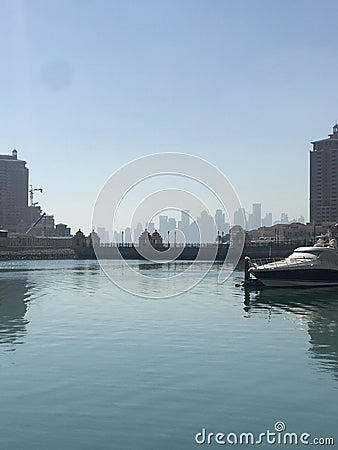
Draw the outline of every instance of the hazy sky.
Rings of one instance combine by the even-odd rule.
[[[0,4],[1,112],[0,153],[9,153],[14,147],[18,149],[19,157],[28,161],[32,184],[45,190],[36,196],[46,213],[54,213],[56,220],[89,231],[94,201],[105,180],[120,166],[137,157],[154,152],[185,152],[205,158],[225,173],[235,188],[244,206],[249,208],[253,202],[262,202],[263,212],[272,211],[275,217],[285,210],[292,216],[303,214],[308,218],[308,160],[311,140],[325,138],[338,118],[338,29],[337,25],[338,3],[332,0],[263,1],[191,0],[150,1],[2,0]]]

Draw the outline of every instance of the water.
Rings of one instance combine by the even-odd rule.
[[[274,431],[274,423],[284,421],[287,431],[299,433],[308,432],[313,437],[335,437],[337,446],[338,378],[338,289],[282,290],[268,290],[247,294],[234,285],[243,275],[238,271],[223,285],[217,285],[219,267],[215,266],[201,283],[186,294],[169,299],[153,300],[135,297],[122,291],[112,284],[93,261],[1,262],[0,268],[0,448],[8,450],[93,450],[187,450],[199,448],[223,448],[216,444],[197,445],[194,438],[204,428],[209,432],[233,433]],[[263,442],[258,448],[272,448]]]

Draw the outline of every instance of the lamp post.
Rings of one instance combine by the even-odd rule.
[[[314,221],[313,228],[313,242],[315,245],[316,241],[316,226]]]

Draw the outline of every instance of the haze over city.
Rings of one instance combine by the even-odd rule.
[[[311,445],[332,448],[337,445],[338,331],[338,115],[337,0],[0,0],[0,115],[0,357],[1,363],[0,450],[191,450],[235,446],[261,449]]]
[[[145,154],[170,151],[189,153],[206,159],[223,171],[234,187],[244,207],[250,210],[252,203],[258,202],[277,219],[285,211],[290,218],[302,216],[308,221],[308,170],[310,142],[327,136],[337,118],[337,95],[335,87],[338,71],[338,61],[335,57],[337,36],[336,18],[338,7],[335,1],[261,2],[188,1],[154,2],[97,2],[93,3],[33,0],[29,2],[1,1],[0,25],[7,39],[0,42],[2,99],[1,106],[1,153],[9,153],[17,147],[21,159],[27,160],[32,184],[45,190],[38,199],[44,211],[55,215],[56,220],[90,232],[92,210],[97,194],[107,178],[122,165]],[[315,23],[326,23],[316,32]]]

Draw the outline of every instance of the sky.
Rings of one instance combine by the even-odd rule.
[[[261,202],[263,214],[271,211],[276,219],[285,211],[292,217],[303,215],[308,219],[308,172],[311,141],[326,138],[338,118],[338,59],[337,54],[338,28],[336,22],[338,3],[334,1],[212,0],[129,1],[1,0],[0,5],[0,90],[0,153],[9,153],[16,147],[20,159],[27,160],[32,184],[45,190],[35,195],[45,212],[55,215],[56,222],[66,222],[75,230],[80,227],[86,232],[90,231],[92,210],[97,196],[105,182],[119,167],[145,155],[161,152],[183,152],[206,159],[224,173],[235,189],[243,206],[250,210],[252,203]]]

